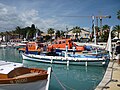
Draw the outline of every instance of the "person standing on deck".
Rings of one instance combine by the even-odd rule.
[[[117,61],[119,66],[120,64],[120,41],[117,41],[117,45],[118,44],[115,49],[115,53],[117,56]]]

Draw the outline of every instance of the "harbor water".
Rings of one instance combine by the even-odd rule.
[[[6,49],[1,48],[0,51],[0,60],[16,62],[22,63],[23,62],[25,66],[30,67],[34,67],[46,69],[51,66],[53,71],[52,74],[51,79],[50,86],[49,90],[94,90],[99,83],[102,79],[104,75],[106,68],[107,67],[93,66],[80,66],[70,65],[68,68],[67,65],[53,64],[54,65],[50,64],[42,63],[38,62],[26,61],[22,61],[22,59],[21,55],[18,50],[17,50],[13,48],[4,48]]]

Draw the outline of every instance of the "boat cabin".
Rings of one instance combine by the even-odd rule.
[[[23,52],[27,52],[32,54],[36,54],[40,53],[41,49],[40,50],[41,45],[37,45],[39,44],[36,42],[28,42],[26,45],[26,47],[20,48],[18,49],[20,53],[22,51]]]
[[[50,44],[52,45],[48,45],[47,50],[48,51],[50,52],[51,51],[54,49],[60,48],[61,49],[65,49],[67,44],[68,48],[68,49],[72,49],[74,45],[76,48],[76,50],[83,51],[84,50],[84,46],[79,46],[74,43],[73,43],[72,39],[62,39],[60,40],[55,40],[55,41]]]

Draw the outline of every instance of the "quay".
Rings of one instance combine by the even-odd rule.
[[[120,90],[120,67],[115,60],[111,61],[110,61],[105,74],[102,80],[96,88],[95,90]]]

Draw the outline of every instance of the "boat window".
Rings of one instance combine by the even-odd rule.
[[[55,42],[52,42],[53,45]]]
[[[57,42],[54,43],[57,44]]]
[[[65,41],[62,41],[62,43],[65,43]]]
[[[61,44],[61,41],[59,41],[59,44]]]

